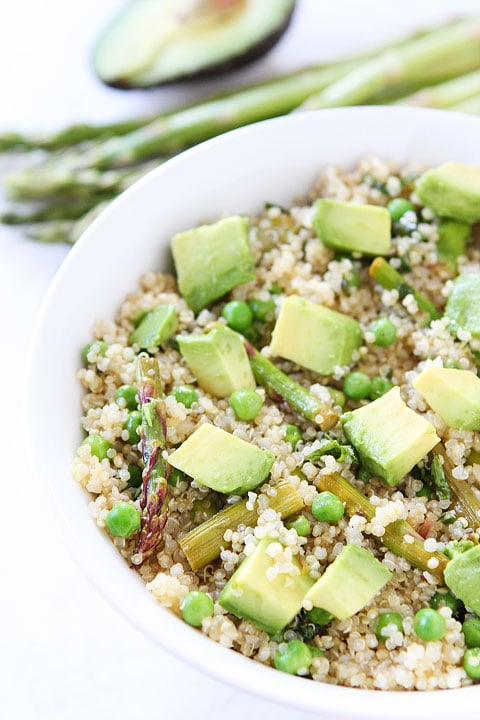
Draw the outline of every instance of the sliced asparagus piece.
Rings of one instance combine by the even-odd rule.
[[[477,69],[480,63],[480,19],[470,18],[454,24],[448,24],[408,43],[389,49],[360,65],[337,81],[315,95],[311,96],[299,109],[306,110],[367,103],[373,99],[379,92],[388,89],[398,90],[410,81],[418,82],[419,86],[437,82]]]
[[[441,581],[443,577],[443,572],[448,560],[441,552],[426,552],[423,539],[406,520],[397,520],[385,527],[385,534],[377,540],[394,553],[406,559],[411,565],[429,573]],[[329,491],[336,495],[345,505],[346,511],[349,516],[356,514],[364,515],[369,522],[374,518],[376,509],[365,496],[345,479],[338,474],[319,475],[314,483],[323,491]],[[439,562],[433,569],[428,563],[434,558]],[[410,542],[406,542],[405,536],[409,536]]]
[[[399,99],[395,104],[437,108],[450,108],[480,95],[480,70],[475,71],[461,76],[435,86],[426,87],[411,95]]]
[[[135,553],[132,559],[133,565],[139,565],[153,553],[160,540],[161,533],[167,521],[168,466],[162,454],[166,447],[166,420],[164,412],[163,394],[158,361],[146,355],[140,355],[137,360],[137,389],[142,417],[142,422],[139,428],[143,466],[140,506],[142,511],[140,532]]]
[[[314,395],[280,370],[270,361],[244,339],[244,343],[252,370],[256,381],[270,392],[286,401],[299,414],[318,425],[323,430],[328,430],[335,426],[338,420],[338,414],[330,407],[324,404]]]
[[[377,257],[372,263],[369,270],[371,277],[379,284],[386,289],[390,290],[394,289],[398,291],[401,300],[411,293],[415,299],[419,308],[424,311],[430,316],[430,320],[436,320],[443,316],[428,299],[405,280],[403,276],[399,273],[383,258]]]
[[[480,502],[472,487],[467,481],[456,479],[453,473],[454,465],[447,455],[443,444],[438,444],[432,452],[441,459],[446,479],[451,490],[457,500],[463,514],[473,529],[480,529]]]
[[[476,115],[480,114],[480,94],[470,98],[454,105],[450,109],[455,111],[468,113]]]
[[[180,539],[180,545],[191,567],[195,571],[215,560],[220,554],[221,548],[225,546],[224,535],[227,529],[236,530],[239,525],[254,526],[258,518],[258,511],[255,507],[252,511],[247,508],[248,499],[244,499],[223,509],[203,523],[189,532]],[[303,497],[286,481],[282,481],[275,486],[276,494],[269,497],[269,506],[284,518],[299,512],[304,506]]]

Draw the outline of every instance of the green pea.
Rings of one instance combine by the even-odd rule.
[[[453,596],[450,592],[436,592],[430,600],[430,607],[437,609],[441,608],[443,606],[451,608],[452,616],[454,616],[458,613],[458,602],[457,598]]]
[[[137,488],[141,486],[142,482],[142,472],[141,468],[134,464],[128,466],[128,470],[130,477],[126,485],[129,487]]]
[[[388,318],[383,317],[376,320],[371,326],[371,330],[375,337],[375,345],[387,347],[391,345],[395,342],[397,334],[396,328],[393,322]]]
[[[475,647],[467,650],[464,655],[463,662],[463,666],[467,675],[471,678],[475,680],[480,680],[480,647]]]
[[[137,431],[142,422],[142,415],[140,411],[133,410],[135,411],[130,412],[129,416],[124,424],[123,428],[128,431],[128,442],[133,445],[138,443],[140,438]]]
[[[245,329],[251,325],[253,320],[253,313],[251,308],[246,302],[233,300],[227,303],[222,310],[222,316],[226,320],[228,325],[234,330],[241,331]]]
[[[480,648],[480,618],[469,618],[464,621],[462,627],[462,631],[464,635],[465,639],[465,643],[468,648]]]
[[[130,410],[135,410],[138,404],[137,401],[137,391],[133,386],[129,385],[121,385],[117,390],[115,394],[115,400],[123,400],[126,408]]]
[[[347,375],[344,380],[343,389],[345,395],[351,399],[359,400],[369,396],[371,389],[371,380],[364,372],[356,371]]]
[[[106,517],[106,524],[108,529],[113,536],[126,538],[129,537],[140,528],[140,514],[136,507],[132,504],[127,502],[118,502],[109,512]]]
[[[100,356],[104,357],[108,348],[107,342],[102,341],[96,341],[87,344],[83,349],[81,354],[84,364],[89,364],[88,356],[91,354],[97,356],[97,358]]]
[[[200,627],[204,619],[213,615],[214,611],[214,604],[210,596],[201,591],[191,591],[183,598],[180,604],[180,612],[185,622],[195,627]]]
[[[308,646],[312,655],[312,657],[325,657],[325,652],[315,646],[311,645]]]
[[[264,322],[271,316],[272,316],[275,310],[275,302],[271,299],[264,301],[259,299],[255,299],[250,300],[248,304],[253,314],[253,319],[260,322]]]
[[[108,450],[112,447],[111,444],[100,435],[98,434],[93,434],[86,437],[82,443],[82,445],[89,445],[91,454],[96,456],[100,460],[108,458]]]
[[[196,391],[192,386],[188,385],[180,385],[173,388],[171,394],[175,397],[176,401],[182,403],[186,408],[190,408],[194,402],[198,402],[198,395]]]
[[[287,523],[286,527],[289,529],[295,529],[297,535],[301,537],[305,537],[309,535],[311,531],[311,527],[309,519],[302,515]]]
[[[306,644],[299,640],[293,640],[285,644],[281,644],[274,658],[274,665],[279,670],[291,674],[307,674],[312,662],[312,653],[310,648]]]
[[[241,333],[246,339],[250,343],[253,345],[257,344],[260,338],[260,334],[258,330],[254,325],[250,325],[250,326],[241,331]]]
[[[369,396],[371,400],[375,400],[381,397],[390,390],[394,385],[386,379],[379,376],[377,376],[371,379],[371,386]]]
[[[302,434],[300,430],[297,426],[289,424],[284,425],[284,434],[285,440],[291,444],[293,450],[295,450],[297,445],[302,439]]]
[[[414,619],[414,631],[420,639],[427,641],[434,641],[442,639],[444,637],[446,630],[446,622],[444,617],[436,610],[432,608],[423,608],[416,613]]]
[[[393,625],[397,628],[397,630],[403,633],[404,631],[403,626],[403,622],[402,618],[400,614],[396,612],[384,612],[379,615],[376,626],[376,630],[375,630],[377,639],[381,641],[385,641],[389,636],[385,631],[385,627]]]
[[[341,500],[335,495],[329,491],[323,491],[316,496],[313,501],[311,510],[314,518],[319,521],[324,522],[336,523],[344,516],[344,506]]]
[[[314,607],[306,613],[310,621],[319,626],[324,626],[330,623],[334,616],[329,612],[321,608]]]
[[[185,476],[183,472],[172,466],[170,466],[170,472],[167,481],[170,486],[175,487],[182,481],[185,480]]]
[[[230,404],[237,418],[243,421],[249,421],[254,419],[258,414],[263,404],[263,398],[255,391],[247,388],[233,391],[230,397]]]
[[[387,209],[389,210],[392,221],[396,222],[408,211],[415,211],[413,204],[409,200],[402,198],[393,198],[387,205]]]

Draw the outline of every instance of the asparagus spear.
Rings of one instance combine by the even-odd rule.
[[[459,480],[453,475],[454,466],[452,462],[448,457],[445,448],[439,443],[432,452],[441,459],[446,479],[451,490],[456,498],[461,509],[461,513],[466,518],[473,529],[480,529],[480,501],[477,497],[471,485],[466,480]]]
[[[384,288],[389,290],[396,289],[401,300],[411,293],[415,299],[419,308],[424,311],[430,316],[430,320],[434,320],[439,319],[442,315],[428,299],[405,280],[403,276],[399,273],[382,257],[377,257],[372,263],[369,270],[371,277]]]
[[[404,558],[413,566],[428,572],[441,582],[443,578],[443,572],[448,561],[446,557],[440,552],[426,552],[423,539],[406,520],[397,520],[385,527],[385,534],[377,540],[392,552]],[[370,522],[375,515],[375,508],[366,497],[345,479],[338,474],[319,475],[314,483],[323,491],[329,491],[336,495],[345,505],[346,511],[349,516],[356,514],[364,515]],[[431,568],[428,563],[434,557],[438,563],[435,568]],[[406,542],[405,536],[409,536],[410,542]]]
[[[315,423],[323,430],[328,430],[335,426],[338,420],[338,414],[330,407],[322,403],[319,399],[280,370],[264,356],[260,353],[244,338],[243,340],[255,380],[270,392],[279,396],[283,399],[302,416]]]
[[[226,529],[236,530],[239,525],[254,526],[259,518],[257,509],[247,510],[247,499],[226,507],[182,537],[180,541],[180,545],[193,571],[198,570],[214,560],[220,555],[221,549],[225,545],[224,536]],[[269,506],[277,512],[284,518],[299,512],[304,506],[303,498],[288,482],[282,481],[275,486],[276,494],[269,497]]]
[[[137,360],[137,388],[142,417],[142,422],[139,428],[143,466],[140,506],[142,511],[141,526],[135,554],[131,560],[135,565],[139,565],[152,554],[159,542],[161,533],[167,521],[168,466],[162,454],[166,447],[166,423],[163,404],[163,392],[157,360],[146,355],[140,355]]]
[[[75,220],[80,218],[100,203],[114,198],[116,193],[112,192],[108,192],[104,193],[100,192],[87,197],[69,202],[56,203],[42,206],[30,211],[17,212],[13,211],[8,211],[0,215],[0,222],[9,225],[17,225],[48,222],[58,220]]]
[[[103,140],[109,137],[123,135],[145,125],[151,118],[139,118],[103,125],[75,124],[61,130],[51,133],[27,134],[11,131],[0,133],[0,152],[41,149],[52,151],[94,140]]]
[[[461,76],[435,86],[426,87],[411,95],[399,99],[395,104],[437,108],[450,108],[480,95],[480,70],[475,71]]]
[[[156,161],[140,164],[136,166],[117,170],[102,171],[88,168],[69,168],[61,164],[48,164],[38,167],[30,168],[13,173],[6,177],[5,182],[8,195],[11,199],[26,201],[51,199],[55,201],[61,201],[65,199],[86,199],[97,193],[110,192],[117,195],[146,173],[158,165],[160,161]]]
[[[450,109],[455,111],[478,115],[480,114],[480,94],[456,104],[452,105]]]
[[[360,65],[337,81],[309,98],[299,109],[304,110],[368,103],[381,91],[388,89],[398,92],[412,77],[420,85],[432,84],[476,69],[480,63],[480,19],[470,18],[456,24],[448,24],[425,36],[415,39],[408,43],[389,49]]]
[[[108,205],[110,201],[104,201],[94,206],[86,213],[77,220],[53,220],[49,222],[44,222],[30,226],[26,233],[27,237],[40,242],[49,243],[59,243],[74,244],[92,222]]]

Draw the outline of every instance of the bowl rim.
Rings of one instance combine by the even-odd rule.
[[[438,704],[431,695],[441,698],[441,707],[435,710],[438,720],[446,720],[461,707],[464,720],[477,717],[473,704],[480,690],[474,686],[450,690],[439,695],[438,691],[375,691],[314,682],[285,674],[281,675],[281,698],[279,698],[279,671],[248,659],[238,653],[226,649],[190,627],[150,598],[162,620],[160,628],[152,628],[147,619],[128,611],[82,552],[81,539],[72,534],[72,526],[57,496],[51,497],[55,485],[44,471],[41,484],[44,502],[60,538],[77,564],[93,585],[123,618],[135,626],[143,635],[187,664],[235,688],[269,701],[299,710],[320,713],[331,720],[338,718],[367,717],[372,720],[383,720],[387,706],[391,720],[399,720],[414,709],[419,716],[432,710],[432,703]],[[120,206],[130,202],[160,175],[168,175],[175,166],[188,165],[190,158],[208,154],[212,147],[236,142],[238,138],[253,136],[264,126],[288,127],[305,121],[304,117],[339,119],[349,116],[386,120],[398,115],[423,121],[428,117],[434,124],[437,118],[448,118],[448,123],[473,127],[478,134],[480,119],[458,113],[420,108],[372,106],[337,108],[275,118],[246,126],[206,141],[179,154],[148,173],[114,200],[88,228],[70,251],[55,275],[44,297],[38,313],[28,350],[23,400],[30,463],[36,477],[43,474],[34,462],[39,446],[36,421],[38,414],[31,412],[32,404],[39,410],[39,397],[35,384],[39,378],[35,360],[42,346],[42,331],[64,280],[74,268],[78,255],[84,253],[106,218],[116,213]],[[211,667],[205,668],[205,660],[208,656],[215,660]],[[181,649],[188,646],[188,652]]]

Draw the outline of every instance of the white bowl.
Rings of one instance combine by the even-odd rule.
[[[83,235],[60,268],[45,298],[32,342],[27,391],[27,411],[31,453],[40,482],[62,536],[86,574],[116,609],[150,639],[191,665],[247,692],[302,710],[316,713],[320,718],[352,720],[400,720],[432,716],[444,720],[459,716],[464,720],[478,718],[480,686],[440,692],[384,692],[343,688],[286,675],[261,665],[216,644],[159,606],[114,548],[107,536],[94,525],[87,512],[88,495],[70,477],[69,466],[82,436],[79,423],[81,390],[75,378],[81,348],[88,340],[95,319],[113,317],[125,294],[136,287],[138,277],[147,269],[165,269],[169,264],[169,238],[175,233],[224,212],[241,213],[261,211],[265,200],[287,205],[294,196],[307,191],[323,166],[332,163],[347,167],[369,153],[401,163],[416,160],[428,166],[451,160],[480,164],[480,120],[458,114],[416,109],[370,107],[337,109],[296,115],[260,123],[222,136],[183,153],[143,178],[112,204]]]

